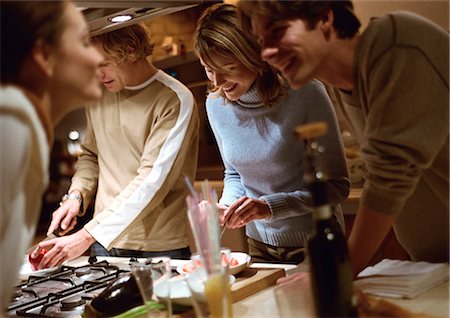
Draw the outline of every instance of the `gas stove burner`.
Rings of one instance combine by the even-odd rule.
[[[79,277],[90,274],[91,272],[91,268],[89,267],[81,267],[83,268],[79,268],[75,269],[75,274],[78,278]]]
[[[25,293],[29,294],[37,298],[38,296],[37,292],[31,288],[27,287],[21,289],[23,295],[23,293]]]
[[[80,296],[75,296],[70,298],[61,300],[61,310],[65,311],[70,310],[72,310],[77,307],[85,304],[87,302]]]
[[[22,297],[23,293],[21,289],[16,289],[13,291],[12,298],[15,299]]]
[[[7,312],[8,317],[14,316],[23,317],[79,317],[84,311],[84,306],[96,297],[106,288],[120,277],[129,272],[130,268],[129,266],[120,267],[110,264],[106,261],[103,261],[76,267],[63,266],[57,271],[49,273],[41,277],[33,277],[23,282],[17,286],[12,296],[10,305]]]
[[[97,258],[94,254],[93,256],[90,256],[88,260],[88,263],[92,265],[92,264],[97,263]]]

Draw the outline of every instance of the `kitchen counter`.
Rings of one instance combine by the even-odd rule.
[[[448,281],[413,299],[403,299],[383,298],[385,300],[398,305],[412,313],[423,314],[435,317],[449,317],[449,284]],[[271,287],[238,302],[233,305],[234,317],[282,317],[276,304],[275,287]],[[300,292],[295,296],[298,297],[297,301],[303,305],[300,311],[295,312],[295,317],[303,317],[308,318],[313,316],[312,312],[313,308],[311,303],[308,299],[306,292]]]
[[[413,299],[403,299],[383,298],[386,300],[398,305],[411,312],[424,314],[437,317],[449,317],[449,283],[448,281]],[[276,304],[276,300],[274,292],[275,287],[271,286],[233,304],[234,317],[281,317],[280,313]],[[312,317],[312,305],[309,300],[307,291],[307,287],[298,292],[295,297],[298,297],[298,301],[304,305],[300,311],[295,313],[296,317]],[[250,266],[253,268],[283,268],[287,275],[306,270],[306,266],[302,265],[298,266],[282,264],[273,264],[255,263]],[[113,264],[127,264],[129,258],[98,257],[98,261],[105,260]],[[86,264],[88,257],[81,257],[68,263],[67,265],[76,266]],[[186,261],[180,260],[173,260],[173,266],[186,263]]]

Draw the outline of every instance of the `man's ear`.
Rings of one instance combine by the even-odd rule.
[[[48,77],[52,77],[54,72],[55,60],[55,55],[53,50],[50,46],[46,44],[41,41],[37,41],[32,50],[31,56],[37,67]]]
[[[328,10],[323,16],[321,20],[320,21],[320,27],[323,33],[325,38],[328,40],[330,39],[333,29],[334,15],[332,10]]]
[[[128,53],[127,58],[128,62],[132,62],[132,63],[137,61],[138,59],[137,55],[136,55],[135,51],[132,47],[128,46],[127,49],[127,55]]]

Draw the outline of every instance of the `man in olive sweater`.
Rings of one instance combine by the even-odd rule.
[[[263,42],[261,56],[273,66],[279,69],[292,87],[297,88],[316,78],[336,88],[338,100],[342,101],[341,110],[353,129],[361,148],[361,155],[367,169],[360,205],[348,242],[351,259],[355,276],[365,267],[393,225],[399,241],[414,261],[449,262],[449,256],[449,36],[447,32],[420,16],[406,12],[397,12],[375,19],[361,35],[358,31],[361,24],[354,14],[352,1],[243,1],[238,4],[243,12],[243,23]]]
[[[189,258],[187,218],[185,199],[187,192],[184,182],[184,175],[194,179],[197,162],[199,122],[194,98],[191,92],[180,82],[154,67],[146,58],[153,48],[148,39],[144,28],[139,25],[134,25],[93,38],[94,44],[105,57],[101,70],[101,79],[106,89],[100,103],[87,108],[87,127],[80,157],[68,194],[54,214],[48,233],[52,233],[60,224],[65,233],[73,227],[82,202],[84,211],[96,193],[94,217],[80,230],[73,234],[43,242],[41,248],[52,247],[41,262],[40,267],[51,267],[81,255],[93,244],[91,254],[100,256],[149,257],[166,255],[177,258]]]

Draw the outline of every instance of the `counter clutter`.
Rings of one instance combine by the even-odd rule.
[[[306,271],[307,269],[305,265],[298,266],[282,264],[273,264],[253,263],[247,270],[236,276],[236,282],[232,285],[233,301],[233,311],[235,317],[282,317],[276,301],[276,291],[279,287],[274,287],[276,280],[280,277],[300,271]],[[413,299],[404,299],[382,298],[400,306],[410,312],[424,314],[437,317],[449,317],[449,287],[448,280]],[[311,317],[312,313],[312,305],[308,300],[310,296],[305,290],[298,287],[295,292],[296,302],[300,309],[295,312],[295,317]],[[105,261],[119,268],[125,268],[129,262],[129,258],[98,257],[98,262]],[[76,267],[85,266],[88,262],[88,257],[81,257],[65,265]],[[174,269],[187,263],[189,261],[181,260],[172,260],[171,265]],[[66,316],[68,317],[81,318],[81,313],[74,316]]]

